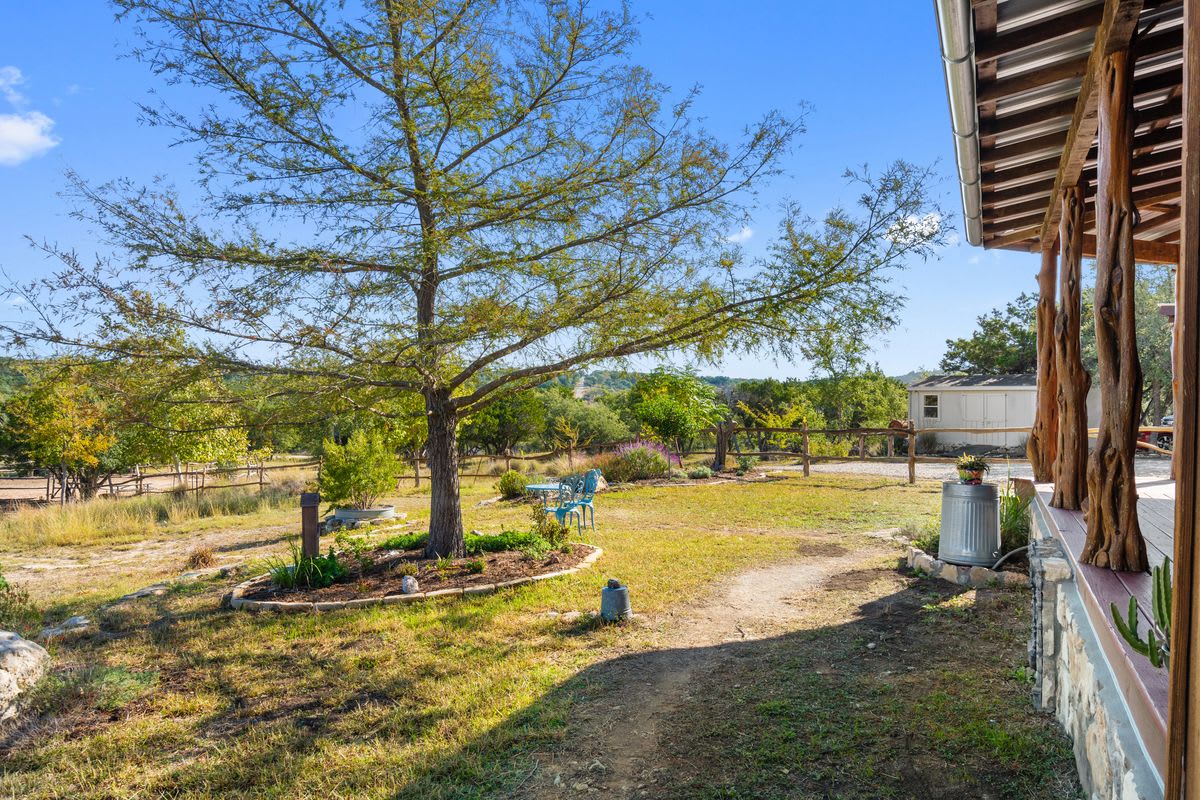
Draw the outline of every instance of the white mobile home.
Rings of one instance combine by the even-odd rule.
[[[1032,426],[1035,413],[1037,388],[1035,375],[933,375],[909,385],[909,415],[919,430],[935,430],[941,428],[1028,428]],[[946,447],[957,445],[983,445],[995,447],[1018,447],[1023,445],[1029,435],[1025,432],[969,433],[948,432],[936,435],[938,445]]]

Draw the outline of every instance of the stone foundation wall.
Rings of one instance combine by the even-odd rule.
[[[1037,707],[1053,714],[1071,738],[1083,788],[1089,800],[1162,800],[1163,790],[1158,775],[1146,753],[1084,607],[1069,563],[1040,513],[1030,551],[1030,562],[1033,591],[1033,624],[1029,649],[1030,663],[1034,672],[1033,701]]]

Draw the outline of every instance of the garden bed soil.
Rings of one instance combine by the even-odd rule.
[[[421,593],[452,589],[467,589],[538,576],[570,569],[581,563],[597,549],[587,544],[568,544],[569,552],[554,549],[544,559],[530,560],[519,551],[485,553],[453,561],[439,570],[437,561],[424,558],[424,550],[386,551],[374,554],[372,563],[359,574],[355,560],[349,554],[339,554],[339,560],[349,569],[349,574],[328,587],[312,588],[279,589],[265,576],[255,585],[248,587],[243,597],[250,601],[336,602],[401,594],[401,582],[405,572],[399,568],[407,565],[418,570],[415,574]],[[468,565],[478,561],[484,562],[485,567],[482,573],[468,571]]]

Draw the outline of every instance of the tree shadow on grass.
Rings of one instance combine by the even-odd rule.
[[[417,670],[377,671],[351,635],[332,649],[321,639],[328,626],[360,625],[360,637],[386,634],[389,625],[368,626],[355,610],[314,617],[255,616],[206,608],[172,612],[169,598],[155,598],[147,607],[173,620],[152,635],[155,645],[176,659],[162,668],[161,689],[184,695],[202,689],[210,710],[177,730],[162,706],[121,713],[158,715],[162,728],[142,741],[159,764],[138,787],[150,796],[291,797],[335,797],[456,798],[555,798],[599,792],[613,798],[1057,798],[1078,793],[1070,745],[1050,719],[1033,714],[1026,686],[1012,675],[1023,659],[1027,594],[1019,592],[965,590],[936,580],[910,582],[905,588],[871,597],[874,582],[898,577],[890,569],[863,569],[806,591],[802,601],[830,608],[831,623],[764,638],[635,653],[599,661],[543,693],[531,704],[422,764],[400,763],[390,750],[457,734],[502,685],[475,691],[459,705],[430,702],[430,685],[452,694],[481,679],[451,650]],[[483,630],[494,614],[482,602],[464,601],[431,609],[434,624],[461,631]],[[610,641],[593,617],[538,623],[529,636],[565,641]],[[237,649],[238,636],[219,636],[229,627],[271,643],[271,647]],[[3,755],[5,769],[38,769],[38,760]],[[490,642],[493,659],[507,659],[521,643]],[[101,659],[120,656],[98,641],[80,656]],[[411,610],[387,618],[396,625],[412,624]],[[847,591],[870,599],[844,606]]]

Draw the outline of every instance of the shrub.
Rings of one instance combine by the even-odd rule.
[[[758,463],[758,458],[751,456],[738,456],[736,474],[741,475],[752,470]]]
[[[325,588],[347,574],[345,567],[340,563],[332,548],[326,556],[306,557],[302,556],[300,546],[295,542],[291,542],[291,560],[276,557],[268,562],[268,572],[274,585],[284,589],[305,588]]]
[[[712,470],[706,466],[700,466],[692,469],[687,473],[687,477],[694,480],[710,479],[713,475]]]
[[[1019,496],[1015,491],[1011,480],[1000,497],[1000,528],[1002,541],[1001,548],[1002,553],[1006,553],[1029,544],[1031,525],[1030,507],[1032,498]]]
[[[467,573],[472,574],[483,574],[486,570],[486,562],[481,559],[474,559],[466,562],[464,566]]]
[[[335,536],[335,544],[354,561],[356,574],[360,576],[373,564],[371,553],[375,548],[365,536],[359,536],[351,535],[347,530],[339,530]]]
[[[526,546],[535,539],[541,538],[536,533],[528,531],[504,531],[495,535],[480,535],[468,534],[465,538],[465,549],[468,554],[477,554],[493,552],[501,552],[518,550]]]
[[[36,631],[42,619],[42,615],[32,602],[26,590],[11,584],[0,573],[0,630],[12,631],[27,636]]]
[[[609,457],[598,461],[597,465],[601,470],[607,480],[618,483],[664,477],[669,476],[670,464],[664,447],[656,443],[646,442],[636,442],[628,445],[624,445]]]
[[[391,571],[395,574],[401,576],[409,576],[416,577],[419,573],[419,566],[411,562],[401,562],[393,567]]]
[[[382,541],[377,545],[377,549],[386,550],[412,550],[424,548],[428,540],[428,534],[423,532],[408,533],[396,534]]]
[[[936,557],[940,544],[940,518],[934,518],[917,527],[907,530],[914,546],[931,555]]]
[[[553,547],[564,545],[570,533],[570,529],[566,525],[559,523],[556,515],[544,513],[543,509],[533,505],[531,535],[543,540]]]
[[[670,469],[670,478],[673,480],[680,480],[684,479],[688,476],[685,470],[679,469]]]
[[[185,563],[186,569],[191,570],[205,569],[216,565],[216,558],[212,548],[205,546],[200,546],[193,549],[189,554]]]
[[[324,500],[335,506],[363,509],[373,508],[380,497],[394,490],[400,469],[399,461],[379,433],[368,433],[360,429],[355,431],[344,447],[328,439],[323,442],[324,459],[318,485]]]
[[[502,497],[506,499],[516,499],[524,496],[526,492],[526,480],[524,476],[515,470],[509,470],[502,475],[498,482],[497,487],[500,492]]]

